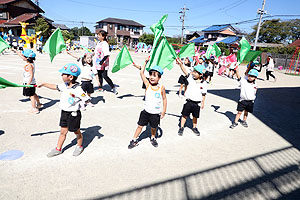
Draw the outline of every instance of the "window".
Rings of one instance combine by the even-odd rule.
[[[112,27],[112,24],[109,24],[109,28],[112,29],[113,25]]]
[[[5,12],[1,12],[0,15],[0,19],[7,19],[7,13]]]
[[[103,23],[99,23],[98,26],[98,28],[103,28]]]
[[[122,25],[118,25],[118,30],[126,30],[126,26]]]

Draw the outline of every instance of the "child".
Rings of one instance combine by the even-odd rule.
[[[248,112],[252,113],[253,111],[254,101],[256,97],[257,87],[257,83],[256,85],[255,81],[258,75],[258,71],[255,69],[251,69],[248,74],[248,76],[245,76],[242,80],[239,76],[240,81],[239,81],[241,89],[240,90],[240,99],[238,103],[237,109],[238,113],[236,115],[235,119],[230,127],[231,129],[235,128],[238,124],[238,120],[239,120],[242,113],[244,110],[244,117],[242,123],[241,121],[242,126],[247,127],[248,127],[248,125],[246,121],[247,120]]]
[[[182,90],[184,86],[185,88],[184,93],[186,92],[188,84],[188,82],[186,78],[184,73],[182,72],[181,71],[181,76],[179,78],[178,83],[180,83],[180,86],[178,94],[180,98],[184,97],[182,95]],[[189,73],[193,70],[192,65],[193,59],[190,57],[186,57],[184,61],[184,66],[187,72]]]
[[[98,74],[96,69],[93,65],[92,57],[93,57],[92,53],[85,53],[83,57],[78,57],[72,54],[68,51],[67,52],[68,54],[77,59],[77,62],[80,62],[81,59],[82,65],[80,77],[81,79],[81,87],[85,93],[87,93],[90,98],[91,96],[91,94],[94,93],[94,89],[92,81],[94,77],[97,77],[97,82],[98,80]],[[94,106],[90,101],[86,104],[92,107],[94,107]]]
[[[184,127],[187,118],[192,112],[193,118],[193,126],[192,131],[198,136],[200,136],[200,133],[197,128],[197,119],[199,118],[200,112],[200,108],[199,104],[201,103],[201,109],[205,108],[204,107],[205,99],[207,91],[207,83],[204,78],[203,76],[205,72],[205,66],[201,65],[199,65],[195,66],[193,71],[190,73],[187,72],[184,67],[182,63],[179,59],[177,59],[177,63],[178,61],[181,68],[181,69],[186,76],[189,83],[189,85],[186,92],[186,101],[187,101],[184,105],[181,114],[182,114],[181,123],[178,133],[180,137],[181,136],[183,135]]]
[[[206,74],[207,74],[209,81],[207,82],[211,83],[211,78],[213,77],[214,67],[215,63],[214,65],[214,56],[211,56],[211,58],[207,60]]]
[[[24,66],[23,77],[23,83],[24,85],[31,84],[29,85],[34,85],[36,84],[35,75],[34,77],[35,71],[35,66],[34,62],[36,55],[33,51],[28,49],[22,52],[22,53],[15,49],[13,49],[25,62],[26,60],[26,65]],[[39,98],[36,93],[36,88],[34,87],[24,87],[23,90],[23,96],[29,97],[31,101],[31,104],[32,108],[29,112],[34,114],[38,114],[39,113],[39,109],[42,108],[42,104],[40,102]]]
[[[135,132],[133,139],[128,146],[128,149],[131,149],[138,145],[138,138],[144,126],[150,123],[151,129],[151,137],[150,141],[153,146],[157,148],[158,144],[155,137],[157,128],[159,124],[161,119],[165,116],[167,104],[166,94],[164,86],[159,84],[160,79],[163,74],[163,69],[159,66],[153,66],[149,71],[149,82],[144,74],[145,67],[147,62],[141,67],[140,75],[146,86],[146,94],[145,99],[144,110],[140,114],[138,122],[138,126]],[[163,109],[161,112],[161,103],[163,103]]]
[[[58,71],[62,74],[62,79],[64,82],[64,84],[57,85],[48,83],[43,83],[37,86],[42,87],[43,86],[55,90],[62,92],[60,100],[60,105],[59,105],[62,110],[61,112],[60,123],[61,128],[59,137],[57,147],[48,153],[47,156],[50,157],[56,156],[62,153],[62,147],[64,142],[66,138],[66,134],[70,131],[75,133],[77,137],[77,145],[73,154],[73,156],[77,156],[81,154],[83,150],[82,143],[83,137],[80,131],[81,112],[80,111],[80,102],[83,101],[85,102],[89,100],[89,98],[82,89],[76,81],[77,77],[79,76],[81,71],[79,67],[75,64],[69,63],[64,66],[64,67]]]
[[[274,73],[274,68],[275,64],[274,60],[271,55],[268,55],[267,62],[263,65],[267,67],[266,70],[266,80],[269,80],[269,76],[271,76],[274,80],[275,83],[277,79],[276,78],[272,73],[273,71]]]

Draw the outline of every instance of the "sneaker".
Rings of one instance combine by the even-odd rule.
[[[200,136],[200,133],[196,127],[194,128],[192,128],[192,131],[197,135],[195,136]]]
[[[231,129],[235,128],[238,124],[239,123],[233,122],[232,121],[232,125],[230,127]]]
[[[183,95],[182,94],[177,95],[180,96],[178,97],[182,99],[183,97]]]
[[[104,92],[104,91],[101,87],[100,89],[99,87],[98,92]]]
[[[131,149],[135,147],[136,146],[138,146],[138,141],[136,140],[131,140],[129,146],[128,144],[128,149]]]
[[[248,126],[247,122],[245,121],[241,121],[241,125],[247,128]]]
[[[181,136],[183,135],[184,127],[180,127],[178,131],[178,135]]]
[[[90,102],[89,102],[85,105],[92,107],[96,106],[92,103]]]
[[[44,107],[44,105],[42,104],[37,104],[37,109],[40,109]]]
[[[61,151],[60,151],[55,148],[56,149],[51,150],[47,155],[47,157],[53,157],[61,154],[63,152]]]
[[[115,87],[113,88],[113,92],[116,96],[118,93]]]
[[[29,113],[35,114],[39,114],[41,112],[37,109],[32,109],[28,111],[30,112]]]
[[[159,146],[158,145],[156,138],[151,138],[153,139],[150,139],[151,144],[155,147]]]
[[[83,151],[83,147],[81,146],[76,146],[76,147],[73,153],[73,156],[79,156]]]

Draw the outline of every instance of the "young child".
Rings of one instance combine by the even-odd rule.
[[[149,71],[149,82],[144,74],[145,67],[147,62],[141,68],[140,74],[141,78],[146,86],[146,93],[145,97],[144,110],[140,114],[138,122],[138,126],[136,130],[133,138],[128,145],[128,149],[131,149],[138,145],[139,139],[138,141],[138,136],[139,136],[144,126],[150,123],[151,129],[151,137],[150,141],[153,146],[156,147],[158,146],[155,136],[156,136],[156,131],[161,119],[165,116],[167,104],[166,94],[164,86],[159,84],[160,79],[163,74],[163,69],[159,66],[153,66]],[[161,103],[163,103],[163,108],[161,111]]]
[[[238,111],[236,115],[235,119],[230,127],[231,129],[235,128],[238,124],[240,117],[244,110],[244,114],[243,121],[241,121],[242,126],[247,127],[248,127],[248,125],[246,121],[247,120],[248,112],[253,113],[254,101],[256,97],[257,87],[257,83],[256,85],[255,81],[258,75],[258,71],[255,69],[251,69],[248,74],[248,75],[243,78],[237,77],[241,80],[239,81],[240,85],[240,99],[238,103],[237,110]]]
[[[266,70],[266,80],[269,80],[269,76],[271,76],[274,80],[275,83],[277,81],[276,77],[271,73],[274,72],[275,62],[271,55],[268,55],[267,62],[262,66],[266,66],[267,67]]]
[[[188,116],[192,113],[193,117],[193,126],[192,131],[198,136],[200,136],[200,133],[197,128],[197,119],[199,118],[200,112],[200,108],[199,104],[201,103],[201,109],[205,108],[204,107],[205,99],[207,91],[207,83],[204,78],[203,76],[205,72],[205,66],[201,65],[199,65],[195,66],[193,71],[190,73],[187,72],[184,67],[182,63],[178,58],[177,61],[179,64],[181,69],[186,76],[189,83],[189,85],[185,94],[187,99],[185,100],[187,101],[184,105],[181,114],[182,114],[181,123],[178,133],[179,136],[183,136],[184,126]]]
[[[211,58],[207,60],[206,74],[207,74],[209,81],[207,82],[211,83],[211,78],[212,80],[215,65],[214,62],[214,56],[211,56]]]
[[[22,52],[22,53],[15,49],[13,49],[25,62],[26,60],[26,65],[24,66],[23,77],[23,83],[24,85],[31,84],[29,85],[34,85],[36,84],[35,75],[35,65],[34,63],[36,55],[33,51],[28,49]],[[23,90],[23,96],[29,97],[31,101],[31,104],[32,108],[29,112],[34,114],[38,114],[39,113],[39,109],[43,106],[42,105],[40,102],[39,98],[36,93],[36,88],[34,87],[24,87]]]
[[[61,127],[60,134],[56,148],[51,151],[46,156],[50,157],[56,156],[62,153],[62,147],[67,135],[68,131],[74,132],[77,137],[77,145],[73,154],[73,156],[77,156],[81,154],[83,150],[82,143],[83,137],[80,131],[81,112],[80,111],[80,102],[82,101],[86,102],[90,99],[82,89],[76,81],[77,77],[79,76],[81,71],[79,67],[75,64],[69,63],[64,66],[64,67],[58,71],[62,74],[62,79],[64,84],[57,85],[48,83],[43,83],[38,85],[38,87],[45,87],[62,92],[59,107],[63,110],[61,111],[60,124]]]
[[[91,96],[91,94],[94,93],[94,87],[92,81],[94,77],[96,77],[98,82],[98,73],[96,69],[93,65],[93,62],[92,57],[93,57],[92,53],[85,53],[83,57],[78,57],[72,54],[68,51],[67,52],[68,54],[77,59],[77,62],[80,62],[80,60],[82,64],[80,77],[81,79],[81,87],[83,90],[83,91],[87,93],[90,98]],[[94,103],[93,105],[90,101],[86,104],[92,107],[94,107]]]
[[[180,86],[178,94],[181,99],[183,97],[182,92],[183,87],[185,87],[184,93],[184,95],[187,89],[188,83],[188,82],[184,73],[182,72],[181,71],[181,76],[179,78],[178,83],[180,83]],[[186,57],[184,61],[184,66],[187,72],[189,73],[193,70],[192,65],[193,59],[190,57]]]

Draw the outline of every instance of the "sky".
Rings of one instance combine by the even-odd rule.
[[[112,0],[108,1],[100,0],[39,0],[39,5],[45,12],[45,16],[55,21],[54,23],[65,24],[70,28],[75,27],[81,27],[81,21],[94,33],[96,22],[109,17],[133,20],[146,26],[144,32],[151,33],[150,26],[158,21],[164,14],[168,14],[168,18],[165,23],[165,35],[170,36],[174,36],[181,35],[181,30],[180,11],[185,5],[189,10],[186,11],[185,24],[185,32],[200,31],[211,25],[220,24],[231,24],[248,20],[258,18],[257,9],[262,7],[263,0],[153,0],[149,1],[139,0]],[[265,9],[268,12],[266,16],[281,15],[297,15],[299,16],[272,17],[275,18],[280,18],[284,20],[300,18],[299,0],[266,0]],[[250,22],[233,25],[244,32],[249,33],[253,31],[252,27],[257,24],[258,20]]]

